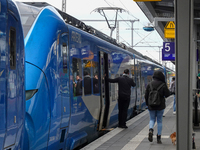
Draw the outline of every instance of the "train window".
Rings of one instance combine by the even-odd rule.
[[[16,32],[15,28],[12,28],[11,26],[9,38],[10,53],[10,67],[12,70],[16,69]]]
[[[82,66],[81,59],[75,58],[74,57],[72,61],[73,67],[72,65],[73,69],[73,79],[74,77],[73,83],[73,87],[74,85],[73,90],[73,95],[76,96],[81,96],[82,94]]]
[[[92,62],[89,60],[83,60],[83,66],[84,76],[83,81],[84,79],[84,94],[87,95],[91,94],[91,75],[90,77],[91,73],[91,68]]]
[[[65,43],[62,44],[62,48],[63,62],[63,72],[66,73],[67,73],[67,57],[68,59],[67,50],[67,44]]]
[[[92,61],[92,65],[91,65],[93,68],[93,77],[94,75],[93,80],[93,92],[94,94],[99,93],[99,80],[98,76],[99,76],[98,66],[99,66],[98,62],[96,62]]]

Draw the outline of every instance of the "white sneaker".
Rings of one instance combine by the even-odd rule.
[[[174,111],[173,114],[176,115],[176,111]]]

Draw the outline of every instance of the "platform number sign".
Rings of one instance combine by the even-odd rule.
[[[163,42],[162,56],[162,60],[165,61],[174,61],[175,59],[175,46],[174,42]]]

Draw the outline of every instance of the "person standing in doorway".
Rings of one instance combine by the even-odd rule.
[[[119,123],[118,126],[120,128],[129,128],[126,125],[127,113],[130,101],[131,89],[131,87],[134,87],[136,85],[133,79],[129,78],[129,70],[127,69],[125,69],[123,75],[120,77],[114,78],[116,79],[111,79],[106,77],[106,80],[109,82],[114,83],[118,83],[118,87],[119,91],[118,96],[118,107],[119,111],[118,118]]]
[[[145,100],[146,104],[148,107],[150,119],[149,124],[149,130],[148,139],[151,143],[153,140],[153,128],[157,118],[157,132],[158,130],[157,137],[157,142],[158,144],[162,144],[161,140],[162,124],[162,120],[165,107],[166,107],[165,102],[165,98],[169,96],[170,96],[170,92],[167,86],[165,81],[165,77],[163,73],[160,71],[155,71],[153,75],[153,81],[152,81],[147,85],[145,93]],[[160,96],[160,104],[159,104],[156,106],[154,106],[150,105],[148,100],[149,98],[149,94],[152,90],[151,91],[151,87],[152,85],[152,89],[158,89],[158,92]]]
[[[81,86],[81,82],[82,80],[81,76],[77,75],[76,78],[76,87],[75,85],[76,89],[76,96],[78,96],[82,95],[82,88],[79,86]]]
[[[175,116],[176,112],[176,102],[175,89],[175,77],[173,77],[172,80],[170,87],[170,91],[172,95],[173,93],[174,97],[173,109],[173,113]]]

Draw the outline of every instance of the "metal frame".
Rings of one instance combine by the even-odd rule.
[[[192,40],[193,40],[193,0],[176,0],[175,10],[176,36],[176,40],[175,38],[176,44],[176,83],[177,87],[176,89],[177,113],[176,120],[177,142],[176,149],[179,150],[187,150],[192,149],[192,92],[193,86],[191,81],[197,79],[192,75],[195,70],[194,71],[193,60],[193,54],[194,52]]]

